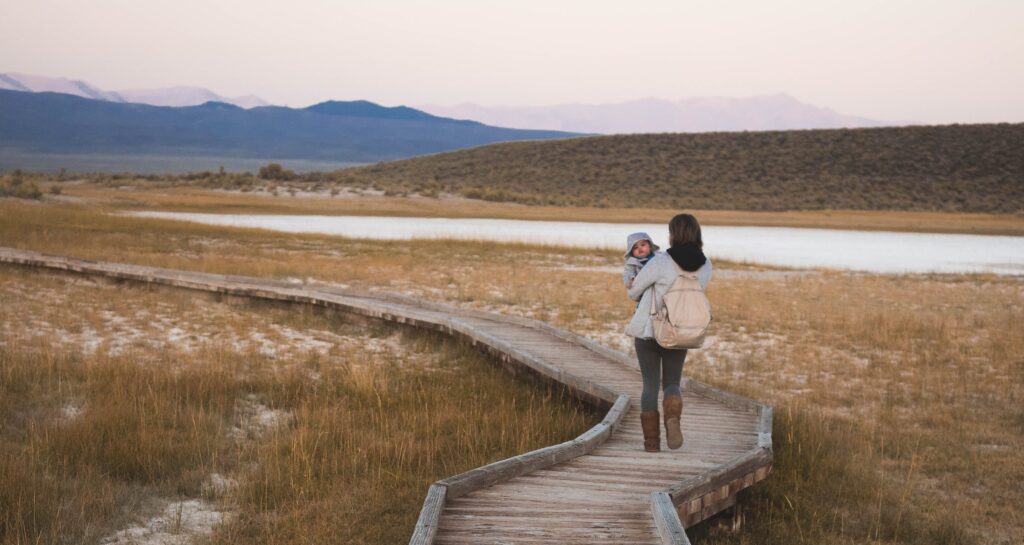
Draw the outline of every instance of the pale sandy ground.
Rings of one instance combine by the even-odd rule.
[[[106,545],[184,545],[192,542],[196,537],[210,534],[217,525],[227,518],[227,514],[218,510],[212,503],[199,499],[177,501],[169,501],[153,500],[164,504],[162,511],[157,515],[136,525],[123,529],[100,541]]]
[[[188,308],[160,301],[119,300],[113,308],[93,308],[88,315],[82,315],[68,326],[54,324],[58,322],[68,323],[66,319],[54,319],[63,312],[61,305],[53,302],[68,299],[75,287],[99,287],[103,285],[84,278],[65,277],[66,282],[59,287],[31,288],[7,282],[0,290],[4,300],[38,308],[43,312],[26,313],[20,320],[0,322],[0,344],[3,338],[25,341],[44,340],[91,355],[99,351],[112,356],[121,355],[130,351],[143,357],[147,354],[158,354],[168,349],[188,354],[202,349],[217,348],[243,353],[254,352],[267,357],[285,359],[313,353],[328,357],[333,349],[358,347],[373,352],[402,352],[402,347],[397,336],[382,338],[353,335],[320,329],[300,330],[260,317],[259,313],[246,312],[198,296]]]

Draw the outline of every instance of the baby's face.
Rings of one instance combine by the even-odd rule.
[[[640,258],[644,257],[650,254],[651,249],[649,241],[645,240],[640,240],[634,244],[631,253],[632,257]]]

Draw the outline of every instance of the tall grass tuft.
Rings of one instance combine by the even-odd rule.
[[[6,338],[0,346],[0,416],[0,543],[91,543],[125,519],[127,512],[150,496],[198,495],[202,481],[213,471],[227,471],[233,466],[230,445],[224,441],[235,397],[243,390],[235,380],[224,381],[225,373],[216,367],[191,367],[175,370],[163,365],[142,367],[127,358],[84,357],[44,345],[26,346]],[[73,404],[80,408],[72,413],[65,409]]]
[[[916,480],[924,450],[915,434],[900,437],[885,435],[868,425],[828,415],[809,406],[791,405],[775,413],[773,440],[776,460],[769,479],[741,493],[739,501],[745,514],[745,525],[739,534],[727,534],[714,524],[700,525],[691,532],[695,541],[712,545],[735,544],[798,544],[814,545],[878,543],[969,545],[978,541],[969,535],[964,524],[953,515],[956,506],[940,506],[936,509],[922,510],[907,498]],[[905,461],[906,467],[895,475],[885,475],[879,469],[896,465]]]
[[[426,489],[431,482],[516,453],[525,452],[581,432],[594,422],[592,414],[573,407],[561,393],[518,384],[511,388],[505,372],[488,364],[481,355],[450,341],[442,341],[442,365],[428,372],[403,370],[399,362],[361,367],[316,368],[322,378],[317,387],[290,398],[296,425],[289,433],[275,435],[247,454],[256,466],[246,477],[238,496],[240,516],[215,534],[213,543],[288,543],[292,542],[391,543],[407,540],[415,521]],[[471,373],[461,361],[476,367]]]

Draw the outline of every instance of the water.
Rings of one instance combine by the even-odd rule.
[[[713,258],[799,268],[824,268],[882,273],[961,273],[986,272],[1004,275],[1024,275],[1024,237],[921,233],[879,232],[797,228],[708,226],[703,228],[706,253]],[[292,233],[321,233],[356,238],[398,240],[421,239],[459,239],[531,243],[564,246],[623,249],[628,233],[645,230],[663,248],[667,240],[666,224],[625,224],[485,219],[413,218],[366,216],[252,215],[204,214],[165,212],[136,212],[135,216],[182,220],[207,224],[268,229]]]
[[[221,166],[230,172],[256,172],[260,167],[272,162],[281,164],[284,168],[298,172],[329,171],[360,165],[365,163],[292,159],[228,157],[216,156],[124,154],[71,153],[38,153],[0,148],[0,173],[18,168],[31,171],[56,172],[64,168],[68,173],[83,172],[129,172],[149,174],[180,173],[205,171],[216,172]]]

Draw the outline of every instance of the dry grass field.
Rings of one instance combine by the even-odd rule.
[[[403,422],[380,437],[350,429],[335,435],[351,411],[386,425],[369,384],[386,384],[397,392],[409,378],[391,359],[442,366],[448,352],[476,362],[457,348],[415,338],[398,343],[411,349],[371,360],[359,372],[335,370],[332,358],[275,348],[297,342],[287,336],[313,336],[347,354],[348,346],[319,331],[356,338],[383,335],[334,320],[256,304],[225,319],[193,308],[196,297],[127,286],[104,286],[124,308],[169,305],[162,313],[185,331],[166,345],[198,347],[190,352],[150,350],[147,333],[107,356],[121,342],[101,333],[102,312],[56,313],[46,305],[70,280],[3,268],[3,452],[3,478],[37,479],[39,474],[75,475],[65,490],[41,488],[51,499],[94,487],[102,479],[121,479],[70,512],[68,522],[42,516],[30,528],[4,523],[8,542],[59,542],[66,535],[102,537],[92,520],[108,520],[106,531],[161,509],[137,498],[200,498],[223,509],[225,519],[209,538],[216,541],[302,542],[293,529],[309,523],[328,535],[341,529],[309,513],[346,506],[357,513],[343,524],[368,543],[399,540],[411,530],[401,509],[361,518],[363,495],[405,498],[417,506],[431,477],[411,477],[409,443],[417,430],[446,430],[439,421]],[[695,542],[809,544],[910,543],[1012,544],[1024,542],[1024,433],[1024,338],[1016,325],[1024,321],[1024,280],[975,274],[898,276],[742,269],[719,262],[709,292],[716,318],[713,340],[688,360],[686,374],[775,404],[776,467],[768,480],[750,490],[744,500],[746,524],[738,534],[707,526],[691,529]],[[621,256],[603,252],[466,242],[371,242],[205,226],[108,215],[126,204],[112,201],[87,205],[0,201],[0,245],[106,260],[385,290],[545,320],[627,351],[622,329],[632,309],[615,274]],[[83,431],[77,438],[91,447],[55,439],[61,413],[90,417],[89,399],[115,398],[106,387],[131,396],[141,415],[120,424],[140,434],[155,429],[195,439],[196,452],[151,446],[143,458],[122,470],[94,466],[110,445]],[[509,409],[500,428],[539,429],[530,441],[578,431],[588,418],[570,405],[537,401]],[[290,415],[274,431],[246,433],[246,441],[223,439],[255,409],[248,402]],[[357,465],[378,480],[349,480],[340,464],[368,449],[404,468],[397,475]],[[23,514],[47,502],[13,494],[0,498],[4,521],[29,520]],[[436,373],[419,373],[413,399],[438,401]],[[249,320],[262,324],[269,347],[284,351],[271,359],[244,334]],[[195,203],[193,210],[214,211],[224,205],[204,194],[166,197]],[[241,483],[226,493],[204,492],[214,472]],[[71,344],[71,348],[31,337],[45,323]],[[347,388],[363,392],[346,397],[345,411],[330,411],[325,404]],[[447,429],[472,456],[481,437]],[[219,335],[232,350],[208,350],[203,335]],[[171,359],[157,371],[137,358],[144,353]],[[164,198],[141,192],[124,195],[140,204]],[[86,301],[93,290],[79,287],[65,299]],[[88,356],[77,339],[91,339],[99,346]],[[311,370],[334,387],[312,386]],[[164,419],[151,425],[138,419],[158,413]],[[456,469],[435,465],[430,468],[447,475]],[[467,403],[460,411],[488,412]],[[281,323],[292,333],[274,333]],[[497,457],[497,446],[482,456]],[[504,447],[526,450],[514,441]]]
[[[512,377],[468,348],[440,338],[332,316],[306,308],[224,300],[207,295],[0,266],[0,543],[137,543],[154,545],[204,539],[211,543],[393,543],[407,540],[429,482],[494,460],[574,437],[600,418],[558,394]]]

